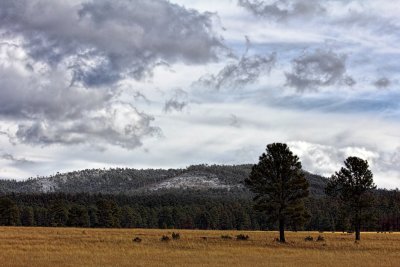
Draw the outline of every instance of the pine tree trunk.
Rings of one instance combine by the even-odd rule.
[[[356,241],[360,241],[360,228],[361,224],[360,219],[361,221],[360,215],[358,210],[356,214],[355,225],[355,235],[356,235],[355,237]]]
[[[280,237],[279,241],[283,243],[285,243],[285,239],[284,226],[284,220],[285,219],[281,218],[279,220],[279,227]]]
[[[360,228],[358,224],[356,227],[356,241],[360,241]]]

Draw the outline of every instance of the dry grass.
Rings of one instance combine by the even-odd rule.
[[[309,232],[287,233],[288,244],[281,244],[274,241],[277,236],[277,232],[230,231],[154,230],[142,229],[96,229],[0,227],[0,266],[161,266],[295,266],[299,267],[308,266],[400,266],[400,233],[387,234],[367,233],[362,233],[362,241],[358,244],[354,242],[354,235],[338,233],[323,233]],[[171,235],[173,231],[181,233],[180,239],[167,242],[160,242],[161,235]],[[315,238],[319,235],[324,235],[325,242],[307,242],[303,239],[309,235]],[[238,241],[235,237],[239,234],[249,235],[250,239],[246,241]],[[135,237],[139,237],[143,240],[139,244],[131,241]],[[220,235],[231,235],[233,239],[222,239]]]

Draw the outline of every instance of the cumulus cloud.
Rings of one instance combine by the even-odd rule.
[[[29,63],[29,58],[20,51],[8,50],[9,64],[0,64],[0,78],[2,82],[0,86],[0,121],[5,121],[14,125],[8,129],[2,129],[1,135],[6,135],[12,144],[23,143],[42,146],[57,144],[94,144],[99,146],[109,144],[131,149],[141,145],[143,137],[156,135],[160,130],[152,125],[153,117],[137,110],[133,105],[119,101],[119,91],[114,88],[108,89],[91,88],[70,84],[68,72],[61,66],[52,70],[34,63],[29,70],[20,67]],[[19,54],[19,59],[13,58]]]
[[[130,104],[120,102],[118,103],[110,103],[105,107],[101,109],[93,111],[84,115],[80,119],[74,120],[54,121],[42,120],[29,123],[21,123],[17,129],[16,136],[21,142],[25,143],[42,145],[59,144],[78,144],[87,143],[99,145],[103,143],[110,144],[130,149],[132,149],[142,145],[142,138],[160,133],[157,127],[151,126],[151,122],[155,119],[153,117],[139,111]]]
[[[173,96],[166,101],[164,105],[163,111],[166,113],[171,113],[169,112],[176,111],[181,112],[184,108],[188,106],[188,93],[185,91],[181,89],[178,89],[174,90]]]
[[[386,77],[382,77],[373,82],[373,86],[374,85],[379,89],[384,89],[390,86],[391,85],[391,81],[387,78]]]
[[[111,84],[126,76],[140,79],[151,73],[154,67],[163,62],[169,62],[204,63],[217,58],[217,51],[223,48],[220,37],[215,34],[212,27],[212,13],[203,13],[161,0],[119,0],[115,1],[103,0],[82,2],[78,1],[70,2],[61,1],[39,0],[30,1],[26,0],[15,1],[11,0],[0,1],[0,27],[7,37],[20,38],[24,47],[32,58],[42,61],[55,67],[61,62],[67,63],[73,72],[73,82],[81,82],[87,86],[94,86]]]
[[[215,75],[211,74],[201,77],[197,83],[204,86],[218,90],[224,88],[234,89],[241,88],[249,84],[256,82],[260,76],[260,75],[269,73],[275,64],[276,60],[276,54],[274,53],[267,56],[257,55],[248,56],[246,55],[242,56],[238,61],[227,65],[222,69]]]
[[[325,13],[325,8],[322,6],[320,1],[314,0],[303,1],[301,0],[263,0],[239,0],[238,4],[257,16],[264,17],[271,19],[285,20],[291,18],[305,17],[309,18],[311,16]]]
[[[101,107],[103,103],[109,101],[112,96],[111,92],[107,90],[96,90],[80,87],[70,87],[68,84],[68,77],[65,77],[63,72],[55,71],[50,71],[42,75],[35,73],[22,74],[16,68],[5,68],[0,66],[0,79],[2,82],[0,86],[1,93],[0,104],[0,117],[4,117],[16,119],[40,119],[45,118],[55,120],[53,119],[79,118],[83,112]]]
[[[350,156],[356,156],[369,161],[370,165],[378,164],[377,160],[381,157],[379,153],[362,147],[352,146],[338,148],[331,146],[312,143],[301,141],[288,142],[289,147],[300,157],[305,169],[314,173],[320,174],[327,177],[331,176],[334,172],[339,170],[346,158]]]
[[[300,93],[309,90],[316,90],[321,87],[337,84],[343,82],[349,85],[353,85],[355,81],[351,77],[346,75],[346,56],[337,54],[331,51],[320,50],[316,50],[312,52],[307,52],[292,61],[292,71],[285,73],[286,77],[286,83],[288,86],[296,88]]]
[[[392,188],[398,187],[399,178],[398,174],[400,170],[398,163],[400,156],[400,148],[398,148],[393,151],[374,149],[361,146],[350,146],[338,147],[301,141],[294,141],[288,143],[291,149],[299,156],[305,170],[328,177],[329,177],[341,168],[346,158],[350,156],[356,156],[368,161],[370,167],[378,183],[381,187]]]

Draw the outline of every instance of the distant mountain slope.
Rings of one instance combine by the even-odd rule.
[[[143,170],[124,168],[111,169],[107,170],[97,169],[90,169],[65,173],[59,173],[55,175],[47,177],[34,178],[23,181],[0,180],[0,194],[15,193],[31,193],[50,192],[79,193],[84,192],[93,193],[116,194],[125,194],[132,195],[146,193],[154,194],[171,190],[201,190],[208,192],[218,190],[245,193],[247,191],[243,184],[244,179],[249,176],[252,165],[247,164],[243,165],[197,165],[191,166],[185,169],[147,169]],[[306,172],[306,176],[310,184],[310,191],[313,196],[320,196],[324,194],[324,190],[326,183],[326,179],[320,176],[311,174]]]

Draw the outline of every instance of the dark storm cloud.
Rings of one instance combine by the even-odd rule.
[[[307,52],[292,61],[292,72],[288,73],[285,73],[286,77],[286,83],[288,86],[296,88],[300,93],[308,90],[316,90],[321,87],[337,84],[343,82],[348,85],[353,85],[355,81],[350,77],[346,75],[346,57],[335,53],[331,51],[317,50],[312,52]]]
[[[112,1],[108,0],[100,0],[74,4],[61,1],[39,0],[5,0],[0,2],[0,29],[6,31],[8,36],[17,37],[23,36],[23,44],[32,58],[42,61],[54,66],[64,61],[69,64],[74,73],[73,82],[81,82],[87,86],[94,86],[111,84],[123,77],[128,76],[138,79],[150,74],[155,66],[162,61],[171,62],[182,61],[188,63],[203,63],[217,58],[217,50],[224,49],[220,37],[213,32],[211,22],[213,14],[209,13],[200,13],[163,0],[137,0],[133,1],[123,0]]]
[[[234,89],[237,88],[241,88],[249,84],[256,82],[260,76],[260,75],[269,73],[275,64],[276,60],[276,54],[272,54],[268,56],[255,55],[251,56],[245,55],[237,62],[226,65],[223,69],[220,70],[218,74],[214,75],[212,74],[201,77],[197,83],[208,87],[213,88],[218,90],[224,88]]]
[[[390,86],[391,85],[391,81],[387,78],[386,77],[382,77],[378,79],[372,84],[376,86],[376,87],[380,89],[384,89]]]
[[[239,0],[238,4],[257,16],[263,17],[271,19],[284,20],[291,18],[301,17],[305,17],[309,18],[311,16],[324,13],[326,9],[321,5],[320,1],[314,0],[302,1],[304,0],[276,0],[272,1],[248,0]]]
[[[186,107],[188,106],[188,93],[185,91],[181,89],[177,89],[176,91],[175,89],[173,96],[166,101],[163,110],[166,114],[167,113],[174,111],[174,110],[180,112]]]

